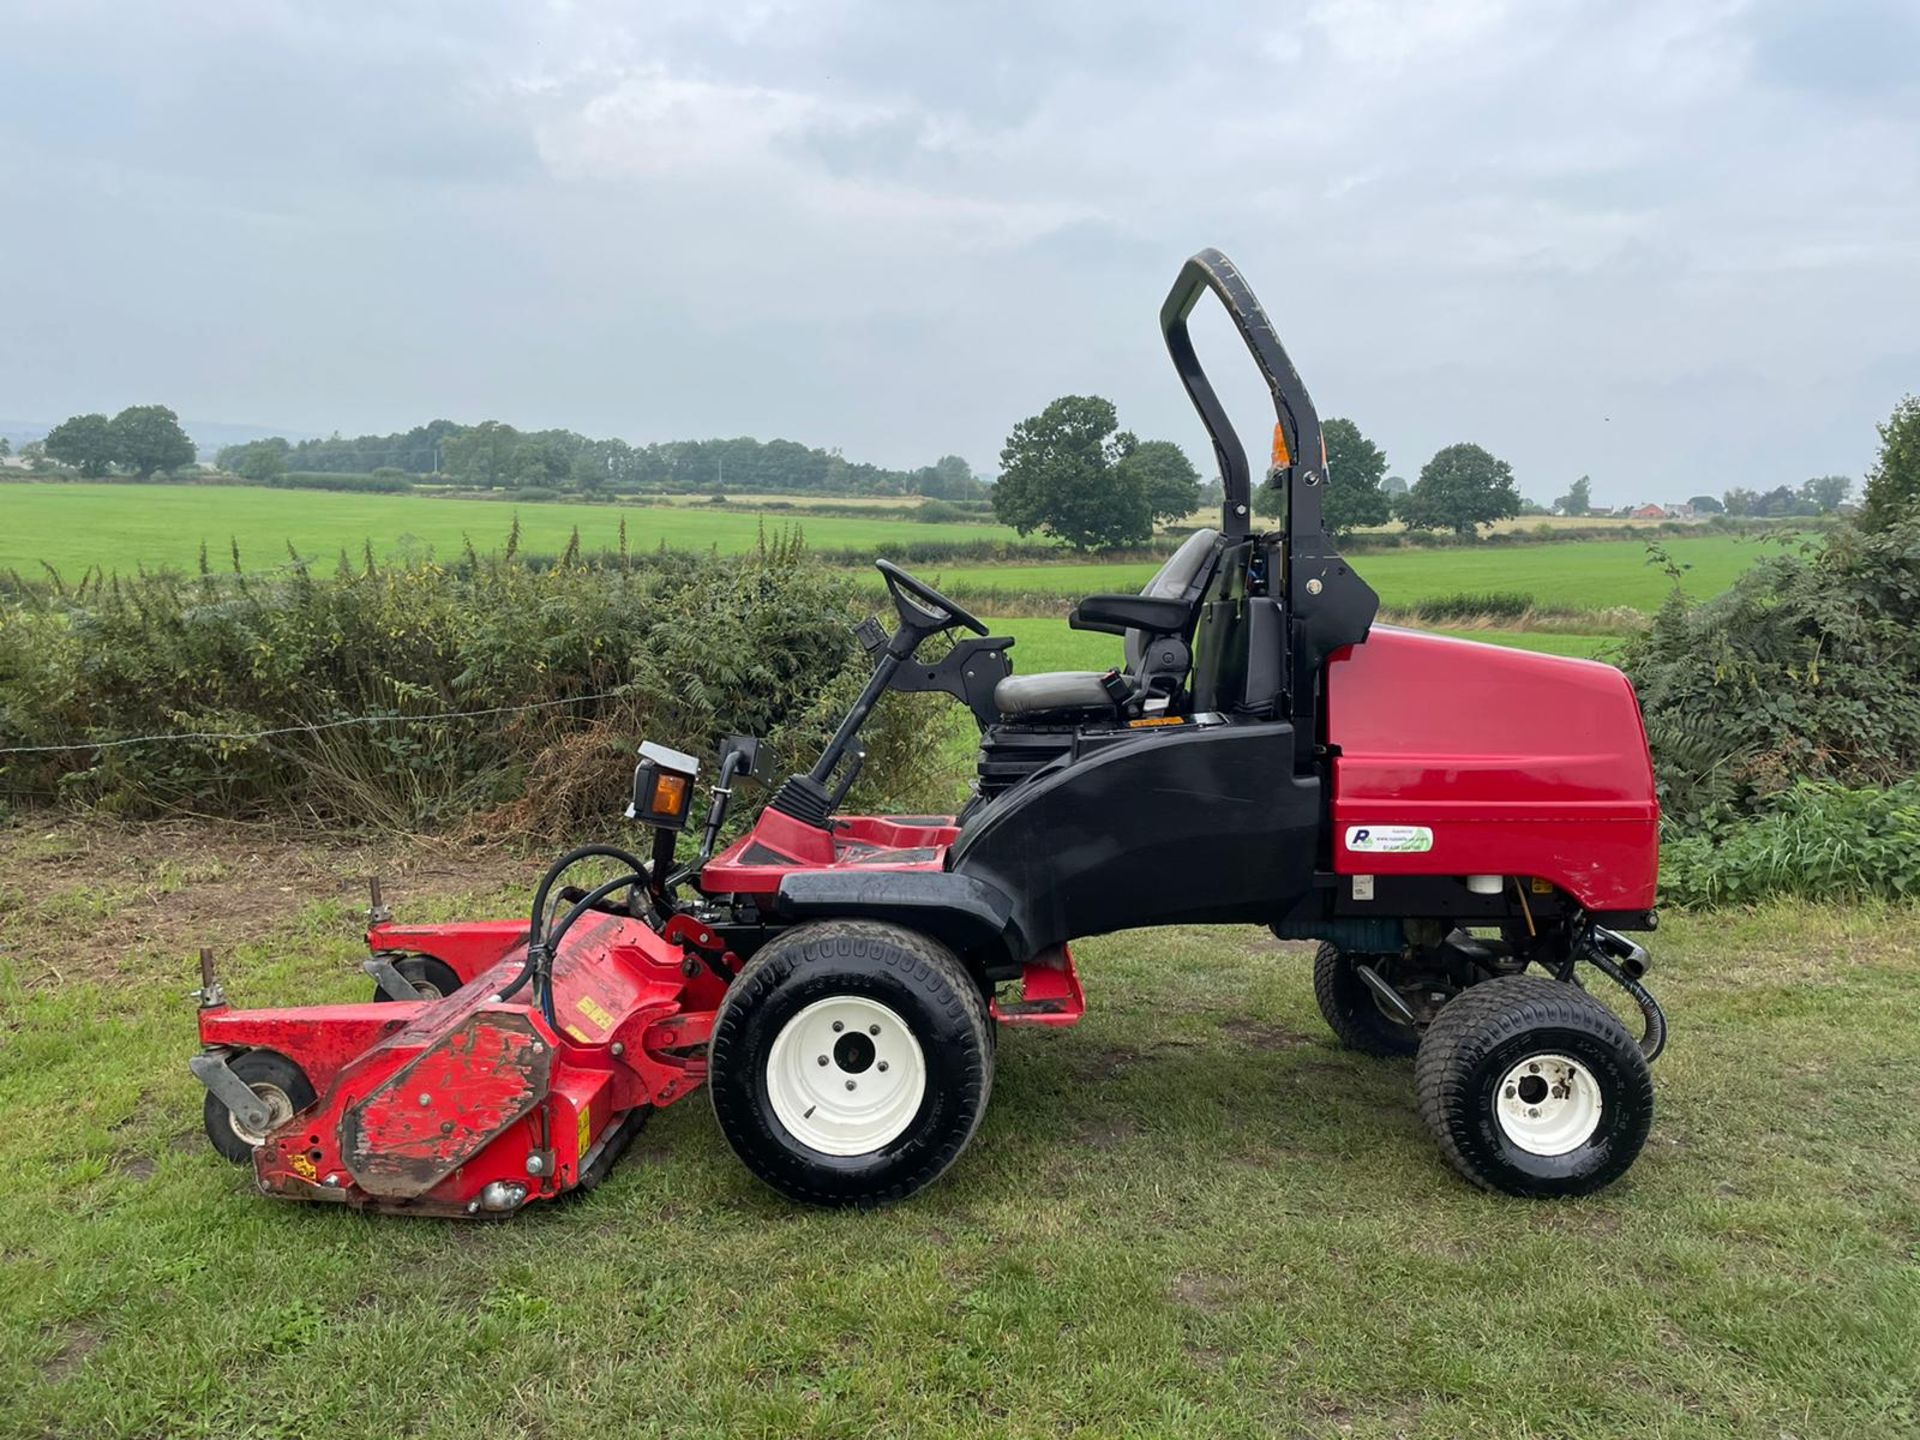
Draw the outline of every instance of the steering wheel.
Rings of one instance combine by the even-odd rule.
[[[988,628],[975,616],[919,579],[887,560],[879,559],[874,563],[884,578],[903,623],[915,630],[929,634],[958,625],[986,637]]]

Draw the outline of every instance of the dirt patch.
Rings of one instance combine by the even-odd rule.
[[[58,1350],[40,1369],[46,1381],[56,1383],[68,1377],[80,1369],[90,1355],[100,1348],[104,1341],[104,1336],[90,1329],[81,1328],[66,1333]]]
[[[1080,1143],[1097,1150],[1110,1150],[1118,1147],[1142,1133],[1142,1126],[1124,1117],[1104,1117],[1080,1129],[1077,1133],[1077,1138]]]
[[[1238,1287],[1224,1277],[1194,1272],[1184,1272],[1175,1277],[1169,1288],[1169,1297],[1180,1307],[1203,1313],[1214,1313],[1230,1307],[1238,1293]]]
[[[1278,1026],[1242,1017],[1228,1020],[1220,1028],[1228,1036],[1238,1042],[1258,1050],[1273,1051],[1297,1048],[1310,1043],[1306,1036]]]
[[[0,943],[20,955],[30,988],[125,980],[140,957],[191,957],[204,945],[220,951],[259,941],[291,924],[303,908],[319,900],[362,904],[368,874],[382,875],[389,902],[489,891],[530,875],[534,863],[501,847],[469,847],[430,839],[346,841],[225,823],[189,822],[118,825],[73,821],[51,826],[0,826],[0,871],[7,879],[0,901]]]
[[[117,1163],[116,1168],[121,1175],[136,1182],[144,1182],[151,1179],[158,1169],[157,1163],[151,1156],[136,1155],[121,1158]]]

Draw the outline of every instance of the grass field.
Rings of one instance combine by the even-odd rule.
[[[630,547],[749,549],[765,527],[801,526],[813,546],[881,553],[909,541],[1019,539],[1006,527],[972,524],[907,524],[877,504],[874,518],[754,513],[749,499],[725,508],[528,503],[280,490],[252,487],[0,484],[0,568],[38,576],[42,560],[72,579],[88,567],[195,566],[203,539],[215,567],[227,566],[229,539],[237,539],[246,568],[275,568],[285,563],[289,538],[301,555],[327,562],[343,547],[356,556],[369,536],[381,555],[412,547],[455,556],[468,536],[482,550],[498,548],[518,514],[526,553],[558,553],[577,524],[589,550],[613,547],[624,515]],[[1507,548],[1388,551],[1358,556],[1354,562],[1390,607],[1466,592],[1528,592],[1542,607],[1585,611],[1617,606],[1654,610],[1670,584],[1637,541],[1593,541]],[[1066,563],[1032,565],[920,567],[934,582],[992,612],[996,598],[1136,590],[1153,573],[1154,564]],[[1708,535],[1667,540],[1666,548],[1687,571],[1686,586],[1699,597],[1718,593],[1770,546],[1746,538]],[[1052,548],[1034,540],[1036,556]]]
[[[703,1096],[664,1113],[594,1195],[495,1227],[372,1218],[263,1200],[201,1140],[189,980],[197,945],[215,944],[241,1003],[357,998],[366,989],[348,884],[377,864],[404,919],[517,909],[532,867],[492,851],[322,849],[253,832],[0,827],[0,1104],[0,1436],[676,1436],[802,1436],[1833,1437],[1913,1435],[1920,1427],[1920,1023],[1912,914],[1825,909],[1668,920],[1658,936],[1656,981],[1674,1022],[1650,1147],[1624,1183],[1586,1202],[1530,1205],[1473,1191],[1446,1169],[1411,1106],[1409,1068],[1337,1051],[1313,1007],[1303,951],[1236,928],[1117,935],[1078,947],[1093,1009],[1076,1031],[1004,1035],[992,1110],[968,1153],[941,1184],[905,1205],[869,1214],[800,1210],[755,1184],[720,1139]]]
[[[1095,632],[1071,630],[1063,618],[994,618],[987,621],[993,634],[1011,636],[1017,643],[1012,653],[1017,674],[1053,670],[1102,670],[1122,663],[1122,642],[1119,638]],[[1496,629],[1441,629],[1441,633],[1541,652],[1585,658],[1603,657],[1621,642],[1614,636],[1509,631]]]
[[[1476,549],[1409,549],[1353,555],[1352,562],[1389,607],[1407,607],[1427,599],[1472,592],[1518,592],[1532,595],[1539,607],[1582,611],[1624,606],[1647,611],[1657,609],[1672,587],[1667,575],[1650,561],[1644,544],[1632,541],[1571,541],[1539,545]],[[1073,596],[1137,590],[1156,570],[1153,564],[1067,563],[1038,565],[924,567],[930,581],[954,594],[981,598],[1041,593]],[[1777,552],[1777,546],[1739,537],[1717,535],[1671,539],[1662,543],[1675,562],[1685,568],[1684,587],[1699,599],[1719,593],[1760,556]]]
[[[289,539],[302,555],[328,562],[343,546],[357,556],[368,537],[382,556],[408,545],[455,557],[469,535],[479,550],[502,546],[517,513],[527,553],[555,554],[564,549],[576,524],[588,550],[613,549],[623,515],[631,549],[642,552],[660,546],[742,551],[755,545],[764,521],[747,500],[725,507],[631,507],[370,495],[245,487],[99,484],[0,485],[0,567],[36,577],[43,561],[74,579],[91,564],[130,572],[139,565],[193,568],[204,540],[214,566],[226,569],[230,539],[237,539],[246,568],[272,568],[286,563]],[[882,513],[873,518],[804,517],[774,510],[763,517],[767,528],[801,526],[813,546],[880,551],[903,540],[1019,540],[1010,528],[974,524],[908,524]]]

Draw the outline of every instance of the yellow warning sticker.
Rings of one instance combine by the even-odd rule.
[[[589,1148],[591,1137],[591,1105],[583,1105],[579,1113],[577,1133],[576,1152],[579,1157],[584,1157]]]
[[[304,1178],[310,1181],[316,1178],[317,1172],[317,1167],[314,1161],[304,1153],[296,1153],[290,1158],[291,1167]]]
[[[576,1009],[604,1032],[611,1027],[614,1021],[613,1015],[589,995],[581,997],[576,1004]]]
[[[563,1027],[570,1036],[584,1044],[592,1044],[592,1037],[576,1025],[569,1023]]]
[[[1531,893],[1538,895],[1548,895],[1553,893],[1554,887],[1550,881],[1535,877],[1530,882]]]
[[[1187,722],[1184,717],[1176,716],[1149,716],[1127,722],[1128,728],[1152,728],[1183,725]]]

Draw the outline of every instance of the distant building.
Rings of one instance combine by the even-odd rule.
[[[1662,520],[1671,518],[1668,510],[1657,504],[1645,504],[1631,511],[1631,518],[1650,520]]]
[[[1691,502],[1683,502],[1667,507],[1668,518],[1679,520],[1691,520],[1697,518],[1697,512]]]

